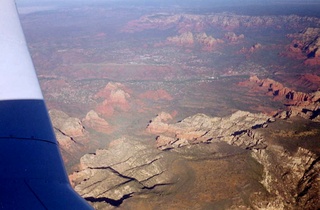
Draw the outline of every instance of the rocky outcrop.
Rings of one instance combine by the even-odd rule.
[[[290,56],[299,58],[303,56],[305,60],[304,63],[307,65],[320,65],[320,28],[314,28],[308,27],[310,28],[306,28],[303,32],[295,34],[291,34],[287,36],[294,39],[288,48],[290,53],[286,53]]]
[[[179,35],[168,37],[165,43],[161,42],[154,45],[155,46],[162,46],[166,44],[174,44],[179,46],[190,47],[198,43],[206,50],[212,50],[213,46],[222,42],[234,44],[245,37],[243,34],[237,35],[233,32],[240,28],[248,28],[252,29],[261,28],[267,29],[269,28],[282,30],[283,28],[298,31],[307,25],[311,25],[320,27],[320,18],[302,17],[296,15],[282,16],[259,16],[239,15],[231,13],[198,14],[180,14],[158,13],[155,14],[145,15],[135,20],[129,22],[122,28],[122,32],[127,33],[133,33],[148,30],[166,30],[177,31]],[[313,37],[312,45],[310,42],[304,43],[298,38],[282,54],[287,55],[291,54],[290,51],[299,51],[298,52],[304,51],[307,58],[305,63],[312,65],[319,64],[319,59],[320,51],[317,50],[320,41],[315,37]],[[202,36],[206,33],[217,29],[226,31],[224,39],[217,39],[212,35]],[[251,47],[246,47],[236,52],[245,53],[252,53],[261,47],[260,45],[254,45]]]
[[[225,38],[230,41],[233,42],[237,42],[243,39],[244,39],[245,36],[243,34],[237,35],[233,32],[228,32],[225,34]]]
[[[97,150],[95,154],[88,154],[82,157],[80,161],[81,167],[80,171],[70,175],[70,179],[77,192],[86,199],[95,203],[96,207],[101,208],[105,208],[109,206],[117,206],[121,204],[123,200],[132,196],[139,194],[151,193],[156,191],[160,192],[168,186],[175,182],[173,175],[168,169],[169,165],[172,161],[165,156],[158,150],[148,145],[131,138],[121,138],[110,143],[108,149]]]
[[[255,53],[264,47],[259,43],[255,43],[257,44],[254,44],[250,47],[242,47],[241,50],[240,50],[236,53],[245,54],[247,55],[245,56],[250,56],[250,55]]]
[[[253,45],[249,50],[250,53],[251,51],[251,53],[257,50],[262,48],[262,45],[259,43],[257,43]]]
[[[290,153],[282,147],[274,145],[267,148],[267,150],[262,150],[252,153],[252,156],[260,163],[264,166],[264,177],[261,182],[266,189],[273,197],[267,202],[268,209],[320,209],[320,203],[318,199],[320,196],[320,183],[319,179],[320,169],[320,157],[314,153],[304,148],[299,147],[293,154]]]
[[[247,170],[254,170],[249,173],[258,173],[263,176],[247,183],[244,188],[253,188],[245,196],[245,201],[234,201],[232,209],[240,209],[239,205],[245,209],[250,207],[254,209],[318,209],[320,205],[319,198],[319,190],[320,158],[317,153],[301,146],[301,142],[298,136],[295,140],[300,141],[290,144],[281,141],[291,132],[296,136],[296,131],[287,131],[280,127],[284,121],[280,119],[276,120],[264,114],[255,114],[242,111],[238,111],[231,115],[223,117],[212,117],[202,114],[197,114],[174,124],[169,123],[172,119],[172,115],[162,112],[149,123],[147,131],[157,135],[157,145],[160,150],[156,149],[151,145],[138,139],[124,137],[110,143],[107,149],[98,150],[93,154],[88,154],[82,157],[80,163],[81,170],[69,176],[77,192],[87,199],[96,209],[109,209],[121,205],[123,201],[130,197],[145,198],[151,195],[165,194],[179,197],[181,192],[175,186],[188,185],[194,181],[193,172],[189,170],[187,174],[179,174],[191,169],[183,162],[174,162],[178,159],[191,160],[193,167],[199,170],[194,161],[208,160],[212,158],[222,159],[237,154],[246,154],[257,161],[251,164]],[[301,135],[312,135],[315,139],[318,132],[304,132],[300,130]],[[205,177],[208,173],[202,171],[201,181],[207,182],[211,177]],[[256,167],[259,162],[262,166],[258,172]],[[234,180],[225,179],[232,182],[234,186],[238,186]],[[180,163],[184,166],[178,170],[176,168]],[[212,199],[211,194],[205,198]],[[272,126],[281,130],[273,130]],[[199,168],[203,170],[214,170],[211,169]],[[258,188],[253,186],[259,184]],[[181,190],[189,188],[178,188]],[[212,181],[205,184],[212,184]]]
[[[172,149],[174,152],[186,147],[189,149],[195,146],[195,151],[197,151],[196,145],[200,143],[215,143],[221,141],[227,142],[228,144],[240,147],[251,151],[251,156],[263,166],[263,177],[260,181],[267,192],[267,196],[260,191],[250,195],[250,206],[256,209],[317,209],[320,207],[320,203],[318,199],[320,195],[320,184],[319,180],[320,168],[320,158],[318,154],[300,146],[301,142],[298,137],[295,146],[282,142],[287,134],[285,130],[283,136],[274,137],[269,131],[264,131],[267,124],[274,120],[263,114],[253,114],[248,112],[238,111],[231,115],[223,118],[210,117],[202,114],[198,114],[187,118],[176,124],[169,124],[165,122],[171,120],[170,115],[161,112],[156,118],[152,120],[147,129],[150,132],[159,135],[157,138],[157,145],[160,149],[165,150]],[[308,136],[310,132],[308,132],[302,135]],[[158,124],[160,128],[156,128]],[[311,134],[316,136],[316,133]]]
[[[196,37],[197,42],[201,45],[203,49],[208,50],[212,50],[213,46],[219,43],[223,43],[223,40],[219,39],[215,39],[214,37],[210,36],[209,36],[205,33],[200,33],[202,34],[197,34]]]
[[[84,146],[88,141],[87,136],[88,132],[85,129],[81,121],[77,118],[71,117],[63,111],[53,109],[48,111],[53,125],[55,134],[60,147],[62,152],[63,160],[68,164],[75,160],[79,154],[81,154],[86,147]]]
[[[76,137],[83,136],[85,135],[85,131],[83,126],[81,122],[78,118],[71,117],[64,112],[61,112],[63,111],[53,109],[49,111],[49,114],[54,128],[63,134],[70,137]]]
[[[172,37],[168,37],[167,40],[170,43],[172,43],[179,46],[191,46],[193,45],[195,41],[194,42],[194,37],[193,33],[189,32],[188,32],[181,34],[182,35]]]
[[[267,123],[273,121],[273,119],[266,115],[262,114],[254,114],[242,111],[238,111],[230,116],[221,118],[217,117],[212,117],[202,114],[198,114],[187,118],[176,124],[167,124],[166,120],[170,119],[170,115],[166,113],[161,113],[148,124],[147,131],[160,136],[157,137],[157,147],[163,150],[195,144],[202,143],[206,143],[222,141],[226,142],[231,145],[235,145],[246,149],[259,148],[263,148],[265,146],[259,135],[255,133],[255,129],[258,128],[267,126]]]
[[[309,93],[305,93],[293,90],[289,88],[284,86],[280,83],[268,78],[264,79],[260,79],[256,76],[251,76],[249,80],[245,82],[240,83],[240,85],[248,86],[255,90],[261,91],[277,100],[281,100],[287,108],[284,112],[280,112],[275,115],[278,117],[283,118],[287,118],[293,116],[301,116],[305,118],[314,120],[319,121],[320,107],[320,91]]]
[[[99,132],[108,134],[112,132],[113,130],[112,126],[104,119],[99,116],[94,110],[92,110],[88,112],[86,116],[82,121],[85,126],[90,128],[94,130]]]
[[[101,100],[103,101],[97,105],[96,109],[97,113],[101,114],[106,117],[111,116],[113,115],[115,111],[122,111],[127,112],[130,108],[129,102],[130,96],[126,87],[120,83],[116,83],[110,82],[105,86],[105,88],[98,92],[94,97],[94,99]]]
[[[182,46],[191,47],[195,44],[199,44],[204,50],[212,50],[214,46],[215,45],[219,43],[223,43],[223,40],[219,39],[216,39],[211,36],[209,36],[205,33],[199,33],[194,35],[192,32],[185,32],[178,36],[170,37],[167,38],[167,42],[174,44],[178,46]]]
[[[171,115],[170,114],[165,112],[161,112],[153,119],[152,120],[147,127],[147,131],[150,133],[155,134],[159,134],[164,133],[169,131],[169,124],[165,123],[168,121],[173,119]]]

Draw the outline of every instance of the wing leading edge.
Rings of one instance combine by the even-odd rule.
[[[93,209],[90,205],[74,191],[70,185],[63,163],[58,146],[42,95],[21,27],[15,4],[13,0],[0,0],[0,44],[1,48],[0,55],[0,115],[0,209]]]

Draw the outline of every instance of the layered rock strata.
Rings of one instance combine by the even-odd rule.
[[[83,137],[87,134],[82,123],[79,118],[71,117],[63,111],[53,109],[49,111],[49,115],[51,119],[57,139],[61,148],[69,153],[77,152],[75,151],[80,148],[81,141],[81,137]]]
[[[120,205],[123,200],[135,194],[140,194],[151,193],[159,190],[161,191],[175,182],[173,175],[168,169],[169,165],[173,161],[169,157],[165,156],[158,150],[148,145],[133,139],[121,138],[111,143],[107,149],[97,150],[95,154],[88,154],[82,157],[80,162],[82,170],[70,175],[70,179],[76,190],[79,194],[96,205],[100,208],[105,208]]]
[[[202,114],[197,114],[187,118],[176,124],[168,124],[164,121],[170,119],[170,115],[166,113],[161,113],[151,121],[147,128],[148,132],[158,135],[157,140],[157,147],[163,150],[188,145],[202,143],[208,143],[218,141],[223,141],[229,144],[238,146],[245,149],[254,148],[264,148],[265,146],[258,135],[255,133],[255,129],[267,126],[267,123],[273,121],[272,117],[262,114],[254,114],[243,111],[238,111],[230,116],[221,118],[219,117],[212,117]]]
[[[272,97],[276,100],[281,100],[287,108],[287,110],[278,112],[275,116],[281,118],[286,118],[294,116],[299,116],[316,121],[320,120],[319,113],[320,115],[320,91],[316,91],[311,93],[305,93],[293,90],[293,89],[286,87],[280,83],[268,78],[266,79],[261,79],[256,76],[251,76],[248,81],[244,82],[240,84],[245,86],[252,87],[252,89],[262,91],[266,94]]]

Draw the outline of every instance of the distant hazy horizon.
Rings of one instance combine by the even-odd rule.
[[[120,7],[124,8],[133,7],[145,7],[169,9],[176,8],[191,10],[195,9],[210,12],[226,11],[238,14],[249,15],[284,15],[295,14],[301,16],[310,15],[308,16],[320,17],[320,0],[279,0],[281,1],[273,0],[16,0],[20,15],[21,14],[27,14],[35,12],[53,10],[62,7],[95,6],[109,6],[113,8]]]
[[[184,5],[182,6],[191,5],[195,5],[204,6],[208,5],[217,6],[222,6],[245,5],[251,5],[257,4],[261,5],[266,4],[281,4],[285,3],[296,4],[320,4],[320,0],[16,0],[17,6],[41,6],[51,4],[60,4],[58,5],[79,3],[83,4],[104,3],[117,3],[121,4],[125,3],[131,5],[129,4],[140,5],[153,5],[153,4],[157,5],[161,4],[162,5]]]

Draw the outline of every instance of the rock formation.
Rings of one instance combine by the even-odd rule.
[[[260,43],[257,43],[253,45],[249,50],[250,53],[251,51],[251,53],[263,47],[262,46]]]
[[[293,154],[289,153],[283,146],[273,145],[268,148],[268,149],[257,152],[253,152],[252,155],[256,160],[264,166],[264,177],[261,182],[267,190],[272,196],[268,202],[268,209],[274,208],[275,209],[319,209],[320,204],[318,199],[320,195],[320,184],[319,180],[320,166],[320,157],[314,153],[304,148],[299,147]]]
[[[150,133],[157,134],[159,134],[167,132],[169,128],[169,124],[166,123],[167,121],[172,120],[172,116],[168,113],[164,112],[161,112],[153,119],[152,120],[147,127],[147,131]]]
[[[311,25],[320,28],[320,18],[302,17],[295,15],[286,15],[282,16],[276,15],[264,16],[240,15],[223,12],[225,13],[203,14],[180,14],[158,13],[143,16],[138,19],[129,22],[122,28],[122,32],[127,33],[133,33],[148,30],[166,30],[177,31],[179,35],[166,38],[166,43],[173,44],[180,46],[190,47],[196,44],[200,44],[204,50],[212,50],[212,47],[218,43],[238,43],[238,41],[244,38],[243,34],[237,35],[233,32],[240,28],[248,28],[252,29],[261,28],[267,29],[270,28],[278,30],[283,28],[288,29],[300,30],[307,25]],[[319,60],[320,52],[318,48],[320,40],[318,35],[314,36],[316,30],[312,30],[310,28],[306,30],[305,34],[313,34],[312,39],[307,40],[302,36],[297,35],[295,39],[292,43],[281,55],[295,56],[301,57],[302,51],[306,55],[302,55],[306,60],[305,63],[309,65],[318,65],[320,64]],[[213,35],[206,35],[205,32],[216,30],[218,28],[226,32],[223,40],[215,38]],[[239,51],[242,53],[252,53],[261,47],[261,44],[256,44],[251,47],[246,47]],[[165,44],[161,42],[154,45],[155,46],[162,46]]]
[[[225,34],[225,38],[231,41],[232,42],[236,42],[240,40],[244,39],[244,35],[242,34],[238,35],[238,36],[233,32],[228,32]]]
[[[188,32],[181,34],[182,35],[172,37],[168,37],[167,40],[170,43],[172,43],[179,46],[192,46],[194,43],[194,38],[193,33],[189,32]]]
[[[86,116],[82,121],[85,126],[90,128],[94,130],[99,132],[108,134],[112,132],[113,129],[106,120],[102,118],[93,110],[92,110],[88,112]]]
[[[231,115],[223,117],[212,117],[202,114],[197,114],[174,124],[168,123],[173,119],[170,114],[162,112],[147,125],[147,131],[158,136],[156,141],[159,150],[138,139],[126,137],[111,142],[107,149],[98,150],[93,154],[87,154],[81,158],[81,170],[70,175],[70,179],[76,190],[91,203],[96,209],[111,209],[122,204],[129,197],[147,198],[152,195],[164,194],[180,197],[176,186],[181,186],[187,183],[186,179],[190,181],[190,175],[180,174],[190,168],[176,169],[173,163],[178,158],[192,159],[200,161],[205,157],[225,158],[228,150],[238,153],[248,152],[263,168],[258,189],[251,191],[246,202],[240,201],[235,201],[230,209],[240,209],[239,202],[245,210],[250,207],[254,209],[318,209],[320,205],[318,198],[320,194],[319,189],[320,159],[319,154],[304,147],[304,143],[297,137],[294,144],[287,144],[282,142],[283,138],[291,135],[289,131],[280,132],[283,128],[277,126],[282,125],[281,119],[276,120],[264,114],[257,114],[241,111],[237,111]],[[317,134],[309,131],[302,134],[306,137],[315,138]],[[209,180],[208,176],[204,177],[204,181]],[[250,187],[250,182],[245,186]],[[229,144],[227,149],[224,145]],[[211,198],[212,194],[206,197]],[[280,130],[275,130],[274,126]]]
[[[49,114],[54,128],[63,134],[67,136],[74,137],[84,136],[85,134],[84,128],[81,122],[78,118],[71,117],[65,113],[61,111],[53,109],[49,111]]]
[[[239,146],[246,149],[251,148],[263,148],[265,146],[257,134],[256,136],[254,129],[266,126],[269,121],[270,123],[273,119],[266,115],[262,114],[254,114],[242,111],[238,111],[233,114],[224,118],[214,117],[213,118],[203,114],[198,114],[187,118],[176,124],[168,124],[164,122],[170,118],[170,115],[166,113],[161,113],[151,121],[147,128],[148,132],[158,135],[157,140],[157,147],[163,150],[166,150],[171,148],[180,147],[193,144],[223,141],[229,144]]]
[[[282,84],[271,79],[260,79],[256,76],[251,76],[249,80],[240,84],[240,85],[251,86],[255,90],[259,90],[264,92],[268,95],[273,97],[276,100],[281,100],[288,109],[283,112],[279,112],[276,116],[281,118],[285,118],[293,116],[301,116],[305,118],[314,120],[319,121],[320,105],[320,91],[309,93],[305,93],[296,91],[282,85]]]
[[[131,138],[121,138],[110,143],[108,149],[97,150],[95,154],[88,154],[82,157],[80,161],[81,167],[81,171],[75,173],[70,175],[70,179],[75,188],[78,193],[89,201],[93,201],[97,208],[106,208],[109,206],[117,206],[121,204],[123,200],[131,196],[139,194],[145,194],[164,190],[176,181],[169,169],[170,164],[173,160],[167,159],[170,157],[165,156],[158,150],[148,145]]]
[[[211,36],[209,36],[205,33],[193,34],[191,31],[183,33],[181,35],[167,38],[167,42],[174,44],[178,46],[184,46],[191,47],[196,43],[200,45],[203,49],[208,50],[212,50],[213,47],[218,43],[223,43],[223,40],[219,39],[216,39]]]
[[[113,115],[115,111],[127,111],[131,108],[130,107],[129,103],[130,95],[127,91],[126,87],[120,83],[117,83],[109,82],[104,89],[103,89],[96,94],[94,98],[103,101],[97,105],[96,109],[97,113],[99,113],[107,117]]]
[[[320,195],[320,184],[319,180],[320,168],[320,158],[318,154],[300,146],[302,141],[298,138],[297,142],[292,146],[282,143],[282,139],[286,137],[289,132],[275,138],[270,131],[263,131],[267,124],[274,120],[263,114],[253,114],[248,112],[238,111],[231,115],[221,118],[210,117],[202,114],[198,114],[187,118],[175,124],[166,124],[165,121],[171,117],[167,114],[161,112],[148,126],[148,131],[157,134],[161,134],[157,138],[157,146],[163,150],[172,149],[173,151],[180,147],[188,146],[190,148],[194,145],[201,143],[212,143],[220,141],[224,141],[231,145],[237,146],[251,151],[252,157],[258,161],[264,168],[262,183],[268,193],[268,197],[259,192],[252,194],[250,199],[251,205],[254,209],[319,209],[320,203],[318,199]],[[154,130],[157,124],[164,129]],[[317,135],[308,133],[302,135],[306,136]],[[275,143],[274,139],[281,143]]]
[[[85,148],[83,145],[88,142],[87,136],[88,132],[85,129],[81,121],[77,118],[71,117],[66,113],[59,110],[51,109],[53,110],[49,110],[49,114],[53,125],[55,134],[58,142],[61,149],[63,158],[66,163],[69,163],[76,160],[77,155],[81,154]]]
[[[54,129],[57,139],[61,147],[65,149],[70,150],[72,146],[73,147],[76,142],[74,140],[75,137],[80,137],[85,135],[85,131],[83,126],[81,122],[78,118],[73,118],[69,116],[65,113],[61,111],[57,110],[50,110],[49,113]]]
[[[251,28],[256,27],[265,27],[282,28],[280,27],[294,28],[298,27],[300,23],[311,23],[315,25],[320,26],[320,20],[317,18],[304,17],[300,17],[296,15],[282,16],[256,16],[238,15],[230,13],[217,13],[209,15],[183,14],[170,14],[156,13],[158,14],[145,15],[136,20],[130,21],[122,30],[123,32],[132,33],[152,29],[164,30],[171,29],[175,29],[181,33],[185,33],[189,31],[196,32],[201,32],[213,26],[222,28],[225,30],[232,30],[241,27]]]
[[[303,32],[295,34],[291,34],[287,36],[294,39],[288,48],[292,55],[290,56],[294,56],[298,58],[302,56],[303,56],[305,60],[304,63],[308,65],[320,65],[320,28],[314,28],[308,27],[310,28],[306,28]]]
[[[223,40],[219,39],[216,39],[211,36],[209,36],[205,33],[200,33],[202,34],[197,34],[196,37],[197,42],[201,45],[203,49],[209,50],[213,50],[211,49],[218,43],[223,43]]]

